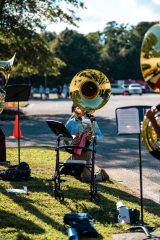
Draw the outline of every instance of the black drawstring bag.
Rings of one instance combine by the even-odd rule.
[[[82,171],[83,172],[85,165],[83,164],[73,164],[65,163],[63,167],[61,168],[60,173],[61,174],[73,176],[81,176]]]
[[[77,231],[78,235],[78,236],[85,237],[90,237],[95,238],[99,236],[98,232],[95,229],[93,225],[93,220],[91,216],[87,213],[73,213],[69,214],[65,214],[64,219],[64,223],[72,227]]]
[[[23,162],[21,162],[21,163],[17,165],[11,166],[7,169],[5,170],[1,170],[0,173],[0,180],[13,181],[11,180],[15,181],[20,180],[25,180],[29,178],[31,174],[31,170],[28,164],[29,163]]]
[[[139,217],[140,219],[140,211],[136,209],[131,208],[129,209],[130,223],[133,224],[138,224],[140,221]]]

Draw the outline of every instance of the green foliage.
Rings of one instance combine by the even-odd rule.
[[[15,240],[19,239],[34,240],[68,239],[67,238],[63,221],[64,214],[72,212],[87,212],[94,218],[94,226],[101,236],[101,239],[112,240],[111,235],[114,233],[126,232],[128,226],[125,224],[117,224],[116,219],[118,214],[116,210],[116,205],[117,201],[121,201],[129,207],[140,209],[139,199],[118,183],[114,182],[98,183],[98,191],[101,198],[100,202],[93,202],[89,201],[89,196],[88,192],[89,188],[88,184],[80,182],[71,176],[63,177],[66,181],[61,183],[62,190],[65,196],[64,202],[60,202],[54,199],[53,194],[53,182],[50,181],[54,172],[55,162],[55,153],[53,149],[40,147],[32,148],[29,147],[25,148],[21,147],[21,161],[25,161],[29,163],[32,172],[30,180],[18,182],[1,181],[0,192],[0,238],[5,240]],[[158,229],[160,220],[160,206],[149,200],[144,201],[144,214],[146,223]],[[6,193],[6,188],[21,188],[27,185],[29,193],[28,195]],[[7,159],[10,159],[12,164],[17,164],[17,148],[7,148]],[[60,158],[63,161],[69,154],[62,152]]]
[[[53,45],[53,51],[55,55],[56,56],[66,63],[66,67],[64,67],[61,71],[61,77],[62,79],[66,79],[66,82],[70,82],[70,81],[75,74],[80,71],[88,68],[97,69],[99,65],[99,62],[100,56],[98,47],[88,38],[81,34],[76,31],[66,29],[60,33],[57,37]],[[67,76],[68,80],[66,78]]]
[[[55,76],[59,75],[59,70],[65,65],[61,60],[56,58],[51,51],[47,43],[37,32],[45,29],[47,24],[54,22],[63,21],[76,25],[78,19],[75,15],[75,11],[71,9],[73,5],[75,9],[79,7],[83,8],[84,7],[82,2],[78,0],[56,0],[54,1],[50,0],[44,1],[40,0],[36,1],[33,0],[29,1],[6,0],[4,1],[0,1],[0,60],[10,59],[16,51],[16,60],[14,64],[14,76],[25,76],[37,74],[43,75],[46,74]],[[61,5],[65,3],[70,6],[63,11]]]
[[[39,0],[35,0],[37,1],[31,0],[30,1],[24,0],[23,1],[17,0],[6,0],[0,2],[0,24],[1,28],[9,30],[14,29],[26,29],[34,31],[38,29],[42,29],[41,30],[46,28],[46,24],[54,22],[63,21],[76,25],[75,22],[79,20],[80,19],[75,16],[75,9],[79,7],[83,8],[84,6],[83,2],[79,0],[45,0],[47,1]],[[66,7],[64,11],[62,7],[65,3],[70,6],[68,8]],[[74,9],[71,7],[74,6]]]
[[[67,29],[63,31],[55,38],[49,43],[52,48],[55,55],[67,64],[61,71],[60,78],[64,81],[70,82],[73,76],[80,71],[88,68],[97,69],[105,73],[109,77],[110,81],[114,80],[123,79],[142,79],[141,69],[140,64],[140,57],[141,47],[144,36],[147,31],[155,22],[142,22],[135,26],[130,26],[127,24],[119,24],[114,21],[112,22],[108,22],[106,26],[102,32],[89,33],[86,36],[73,31]]]
[[[82,70],[89,68],[100,70],[109,77],[110,81],[121,79],[142,79],[140,67],[140,54],[142,41],[145,33],[155,22],[142,22],[135,26],[130,26],[127,24],[119,24],[114,21],[107,23],[102,32],[95,32],[84,35],[77,32],[66,29],[59,34],[46,32],[46,25],[53,23],[58,23],[62,21],[76,26],[79,20],[76,14],[76,8],[84,9],[84,3],[80,0],[38,0],[36,1],[4,0],[0,2],[0,60],[9,60],[16,51],[16,56],[12,76],[16,78],[21,77],[25,78],[33,75],[42,76],[47,75],[53,77],[51,85],[55,85],[55,82],[59,81],[69,83],[75,74]],[[34,83],[34,85],[40,85],[40,83]]]

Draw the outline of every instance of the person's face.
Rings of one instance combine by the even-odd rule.
[[[77,107],[74,109],[74,113],[78,116],[76,117],[80,118],[84,115],[84,111],[82,110],[78,107]]]

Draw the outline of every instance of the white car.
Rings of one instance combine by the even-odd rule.
[[[116,95],[120,94],[124,94],[125,90],[123,86],[118,84],[111,84],[111,94]]]
[[[132,95],[133,94],[137,94],[142,95],[143,89],[142,91],[142,86],[140,84],[136,83],[132,84],[131,83],[128,87],[127,89],[126,87],[126,92],[128,92],[128,94]]]
[[[127,95],[137,94],[141,95],[143,93],[143,89],[141,85],[139,84],[124,84],[121,86],[123,86]]]

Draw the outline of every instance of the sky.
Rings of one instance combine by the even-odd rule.
[[[80,33],[85,34],[92,32],[98,31],[102,31],[105,27],[106,23],[111,21],[115,21],[119,24],[123,24],[136,25],[140,22],[145,21],[149,22],[154,21],[160,21],[160,0],[83,0],[86,8],[85,10],[82,9],[76,10],[76,16],[80,17],[81,21],[78,23],[79,27],[75,27],[68,24],[62,23],[53,24],[48,26],[47,30],[53,32],[59,33],[65,29],[66,27],[70,29],[74,29]],[[62,6],[62,8],[64,7],[66,6]]]

